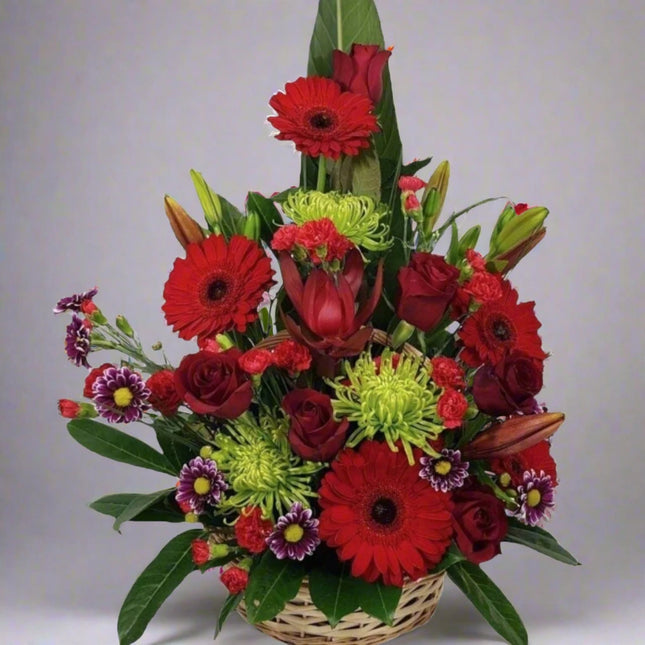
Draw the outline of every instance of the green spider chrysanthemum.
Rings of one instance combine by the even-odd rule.
[[[282,206],[285,213],[297,225],[326,218],[331,220],[339,232],[358,246],[370,251],[381,251],[387,249],[391,244],[388,225],[384,221],[388,208],[383,204],[377,204],[370,197],[328,192],[298,190],[290,195]]]
[[[238,418],[217,434],[214,441],[217,447],[211,457],[225,474],[233,493],[220,503],[221,510],[240,509],[249,506],[256,506],[261,508],[265,516],[277,518],[287,512],[296,501],[308,507],[307,498],[316,497],[312,489],[312,476],[322,468],[322,463],[304,462],[291,451],[287,438],[288,420],[265,415],[258,422],[252,415],[247,413]]]
[[[346,417],[358,426],[345,444],[349,447],[354,447],[363,440],[382,434],[391,450],[398,451],[395,442],[400,441],[410,464],[415,464],[411,446],[417,446],[428,454],[437,455],[428,443],[437,437],[444,429],[436,413],[436,405],[440,390],[433,385],[427,369],[414,357],[403,355],[398,356],[386,348],[381,357],[379,366],[368,352],[364,352],[356,361],[355,366],[345,361],[345,374],[330,383],[337,395],[332,404],[335,414],[339,418]]]

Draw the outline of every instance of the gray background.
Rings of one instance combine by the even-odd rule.
[[[86,503],[109,492],[156,490],[169,484],[167,477],[101,459],[75,444],[55,410],[58,397],[78,398],[84,374],[67,362],[62,349],[65,321],[49,314],[58,297],[99,285],[98,305],[109,315],[125,313],[148,344],[161,338],[175,362],[195,346],[173,339],[160,313],[162,286],[179,248],[164,217],[161,198],[166,191],[197,216],[199,208],[187,171],[198,168],[218,191],[240,206],[248,188],[269,193],[297,183],[298,159],[288,145],[275,142],[265,121],[270,95],[305,72],[308,45],[316,9],[314,0],[142,1],[0,1],[2,329],[0,540],[2,559],[0,627],[4,643],[23,645],[116,643],[116,615],[134,577],[181,525],[125,525],[121,535],[112,532],[110,520],[87,509]],[[643,618],[643,438],[642,434],[643,280],[643,3],[639,1],[379,1],[386,42],[395,46],[391,70],[406,160],[429,155],[452,161],[452,181],[445,209],[454,210],[493,194],[551,207],[547,237],[511,276],[523,300],[536,300],[548,360],[543,395],[551,410],[565,410],[568,419],[553,441],[561,479],[554,519],[548,527],[585,565],[573,569],[512,545],[485,567],[523,615],[534,644],[642,642]],[[217,609],[224,596],[215,573],[189,578],[159,613],[140,643],[210,643]],[[499,642],[465,599],[450,584],[431,624],[399,641],[405,643]],[[222,644],[272,642],[234,617],[219,640]],[[500,207],[496,203],[469,216],[490,228]]]

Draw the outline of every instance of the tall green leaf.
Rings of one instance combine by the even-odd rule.
[[[386,624],[391,626],[393,624],[394,616],[396,610],[403,590],[399,587],[391,586],[387,586],[379,582],[369,583],[360,579],[356,579],[357,593],[359,603],[364,612],[380,620]]]
[[[465,557],[453,542],[445,553],[442,559],[437,566],[433,569],[431,573],[436,574],[446,570],[458,562],[465,561]]]
[[[144,511],[166,498],[173,489],[165,489],[154,493],[137,495],[127,504],[115,518],[113,525],[113,529],[117,531],[124,522],[129,521],[138,516]]]
[[[252,569],[244,597],[249,623],[255,623],[274,618],[284,607],[287,601],[292,599],[297,593],[306,572],[301,563],[289,559],[279,560],[268,550]]]
[[[76,441],[91,451],[113,460],[175,476],[178,474],[165,456],[155,450],[147,444],[117,429],[90,419],[74,419],[68,423],[67,427],[70,434]]]
[[[340,573],[334,573],[318,568],[313,569],[309,575],[309,590],[313,602],[326,616],[330,625],[334,628],[342,618],[359,607],[359,603],[354,580],[347,569],[347,565],[342,566]]]
[[[447,574],[453,582],[466,596],[492,627],[505,639],[512,645],[528,645],[528,636],[526,630],[517,612],[503,593],[483,571],[480,567],[468,561],[456,563],[447,570]]]
[[[152,422],[160,448],[168,460],[178,473],[185,464],[197,455],[201,446],[191,439],[180,434],[176,427],[165,418],[161,417]]]
[[[575,566],[580,564],[568,551],[564,549],[550,533],[538,527],[531,527],[523,524],[514,518],[509,518],[509,527],[504,541],[520,544],[533,549],[563,563]]]
[[[259,214],[261,225],[261,236],[264,241],[270,241],[274,233],[283,222],[282,216],[276,207],[272,199],[268,198],[257,192],[249,192],[247,196],[246,208],[248,213],[255,212]]]
[[[190,530],[175,537],[165,546],[136,580],[124,602],[118,618],[118,632],[120,645],[129,645],[139,639],[144,632],[149,622],[166,599],[191,571],[195,570],[191,552],[191,542],[202,534],[202,530]]]
[[[243,598],[242,592],[237,594],[230,594],[227,598],[222,607],[219,614],[216,626],[215,637],[220,633],[227,618],[237,607]]]
[[[166,498],[153,503],[138,514],[130,518],[130,521],[148,521],[181,522],[185,522],[185,515],[178,510],[173,509]],[[116,518],[137,498],[141,496],[139,493],[121,493],[119,494],[113,494],[102,497],[96,500],[89,505],[92,509],[100,513]]]

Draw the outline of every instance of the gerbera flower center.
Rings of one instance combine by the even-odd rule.
[[[114,391],[113,396],[114,402],[117,407],[127,407],[133,400],[134,396],[128,387],[120,387]]]
[[[228,285],[225,281],[220,279],[216,279],[208,285],[207,292],[207,296],[209,300],[216,301],[221,299],[227,294],[228,290]]]
[[[393,500],[385,497],[381,497],[374,502],[371,509],[371,516],[373,520],[382,525],[389,525],[393,523],[397,516],[397,507]]]
[[[299,542],[302,538],[304,534],[304,529],[298,524],[289,524],[284,530],[283,534],[286,541],[290,543],[295,543]]]
[[[314,128],[318,130],[327,130],[331,128],[335,125],[335,119],[332,113],[322,110],[316,110],[308,115],[308,123]]]
[[[211,489],[211,483],[209,479],[205,477],[199,477],[195,479],[193,486],[195,492],[200,495],[205,495],[209,493]]]
[[[452,465],[449,460],[441,459],[436,462],[434,466],[435,472],[440,475],[445,475],[449,474],[452,469]]]
[[[534,508],[540,504],[542,497],[540,491],[536,489],[533,489],[528,492],[527,496],[526,501],[529,507]]]
[[[497,339],[501,341],[505,341],[510,340],[513,336],[512,329],[507,320],[503,318],[496,318],[492,324],[492,330],[493,334]]]

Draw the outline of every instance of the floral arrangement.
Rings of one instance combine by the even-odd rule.
[[[96,304],[97,289],[60,299],[53,312],[71,314],[64,344],[68,359],[86,370],[82,401],[60,399],[59,408],[73,438],[99,455],[170,475],[168,488],[150,494],[111,494],[90,504],[95,510],[113,517],[115,530],[127,521],[190,522],[194,527],[174,537],[137,579],[122,607],[118,626],[121,645],[136,642],[163,601],[190,572],[215,570],[229,593],[217,626],[242,602],[249,622],[258,623],[278,615],[307,578],[312,601],[332,626],[357,609],[390,624],[406,583],[445,572],[508,643],[527,643],[526,632],[514,608],[478,565],[500,554],[502,542],[516,542],[566,563],[578,564],[541,526],[552,512],[558,479],[549,439],[565,419],[538,401],[546,359],[533,302],[523,302],[507,274],[545,236],[546,207],[506,202],[484,250],[479,243],[480,225],[460,232],[458,220],[485,200],[440,220],[449,180],[449,163],[439,163],[427,180],[421,178],[430,158],[403,164],[387,64],[392,51],[385,48],[374,3],[359,0],[363,11],[343,14],[341,2],[321,0],[311,45],[308,75],[288,83],[270,99],[275,139],[292,142],[302,158],[299,185],[269,196],[249,191],[244,213],[210,188],[199,173],[191,172],[206,221],[198,224],[172,197],[165,197],[166,214],[185,255],[176,259],[162,291],[165,322],[184,340],[194,343],[176,367],[170,364],[158,343],[148,351],[123,315],[112,323]],[[146,425],[159,444],[160,451],[114,426],[137,422]],[[114,357],[101,361],[94,358],[106,349]],[[446,253],[434,252],[445,236]]]

